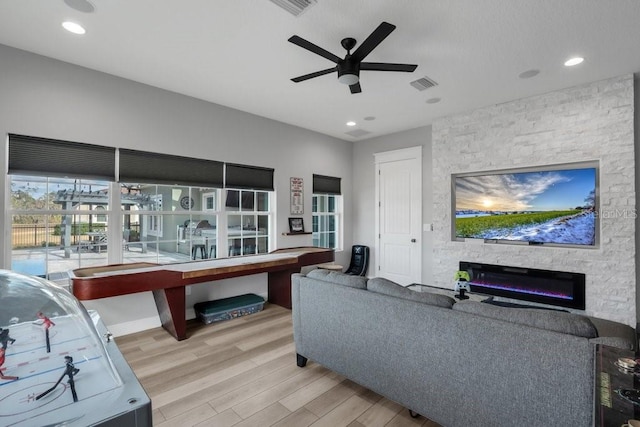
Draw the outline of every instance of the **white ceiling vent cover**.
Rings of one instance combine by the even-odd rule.
[[[300,15],[309,8],[315,4],[318,0],[269,0],[273,3],[279,6],[296,17]]]
[[[361,129],[358,129],[346,132],[345,131],[346,134],[356,138],[359,137],[370,134],[371,132]]]
[[[438,85],[435,81],[425,76],[421,78],[410,83],[410,85],[420,91],[423,91],[427,89]]]

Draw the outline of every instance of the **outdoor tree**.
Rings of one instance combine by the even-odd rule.
[[[46,202],[46,200],[36,199],[29,193],[21,189],[14,191],[12,188],[11,195],[11,205],[14,210],[36,210],[43,209]],[[38,215],[23,214],[19,214],[13,216],[13,223],[20,224],[32,224],[38,222]]]
[[[11,196],[11,207],[15,210],[31,210],[33,211],[49,209],[56,209],[57,206],[53,203],[55,196],[55,192],[46,193],[36,199],[27,191],[20,189],[14,190],[12,187]],[[33,224],[41,222],[42,216],[33,214],[18,214],[13,216],[13,224]],[[49,215],[49,223],[59,223],[61,219],[61,215]]]
[[[48,209],[60,209],[60,207],[54,203],[56,192],[45,193],[34,191],[37,190],[27,185],[18,185],[18,183],[12,183],[10,197],[11,209],[19,212],[12,215],[12,247],[29,247],[45,245],[50,241],[49,236],[55,234],[54,228],[60,224],[62,216],[49,213],[46,215],[37,213],[40,211],[44,212]]]

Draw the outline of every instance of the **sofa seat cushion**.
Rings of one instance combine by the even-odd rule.
[[[514,323],[526,325],[537,328],[588,338],[594,338],[599,335],[594,325],[587,317],[576,314],[552,310],[548,310],[504,307],[472,301],[463,301],[455,304],[452,309],[485,317],[498,319]]]
[[[365,277],[349,275],[324,269],[315,269],[306,274],[307,277],[316,279],[337,284],[360,289],[366,289],[367,285],[367,280]]]
[[[370,291],[387,295],[403,299],[446,308],[451,308],[455,303],[454,299],[445,295],[426,292],[419,292],[408,289],[394,282],[384,278],[372,278],[367,283],[367,289]]]

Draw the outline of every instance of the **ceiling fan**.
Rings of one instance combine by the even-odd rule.
[[[333,67],[297,77],[290,80],[297,83],[337,71],[338,75],[338,81],[348,85],[352,94],[361,93],[361,87],[359,81],[359,73],[361,70],[376,71],[388,71],[413,72],[418,65],[387,63],[362,62],[368,54],[380,44],[391,32],[395,30],[396,26],[386,22],[382,22],[352,54],[351,51],[356,45],[356,40],[353,38],[346,38],[341,41],[342,47],[347,50],[347,55],[343,59],[312,43],[296,35],[292,36],[288,41],[325,58],[337,64]]]

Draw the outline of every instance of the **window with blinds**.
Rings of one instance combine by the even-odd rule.
[[[312,212],[312,238],[314,246],[320,247],[331,248],[337,250],[341,249],[342,233],[342,228],[341,224],[342,212],[341,178],[314,174],[313,179]]]

